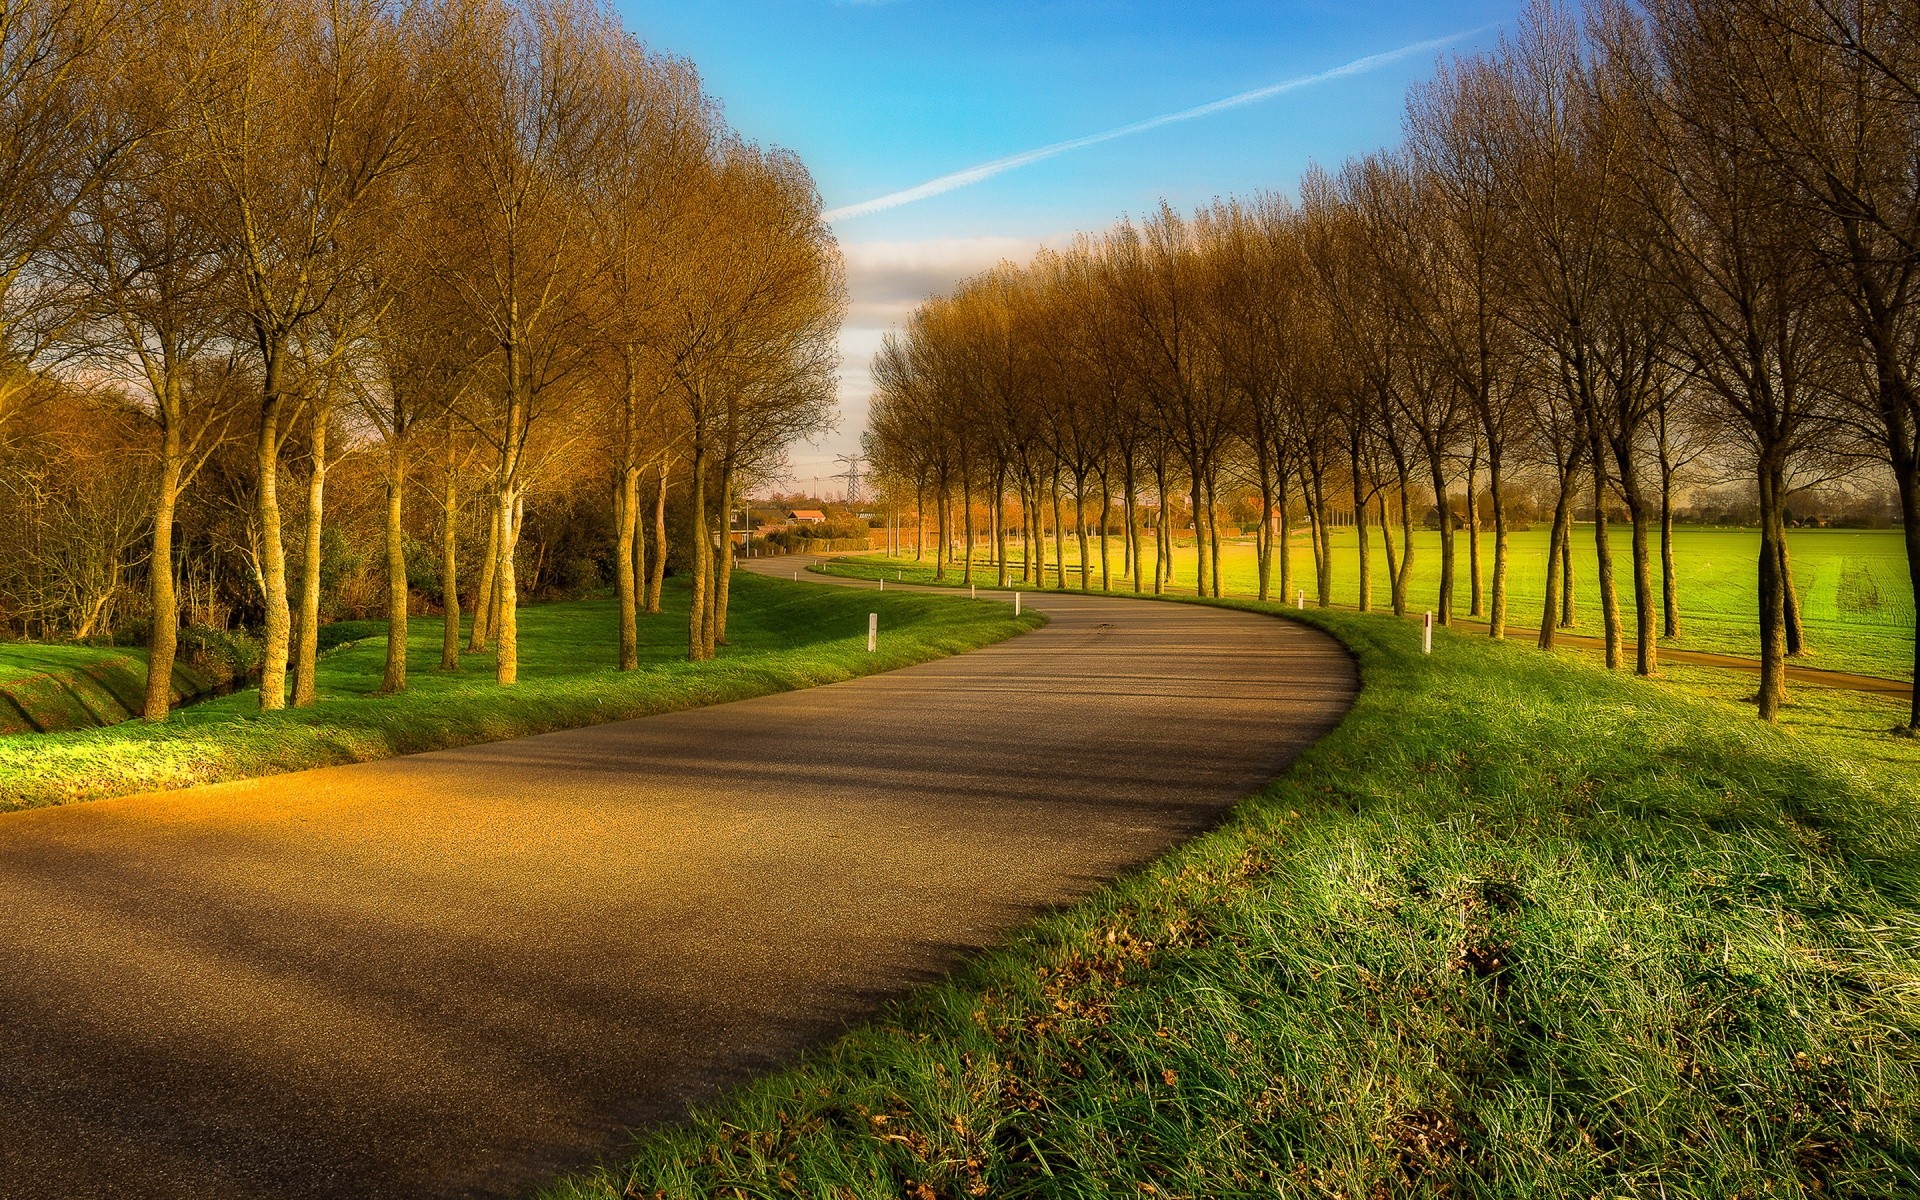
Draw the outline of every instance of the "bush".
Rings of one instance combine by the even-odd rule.
[[[149,645],[153,623],[150,615],[144,613],[121,621],[116,624],[109,637],[103,644],[119,647],[143,647]]]
[[[426,597],[437,606],[443,603],[441,588],[441,561],[437,547],[410,537],[403,540],[403,553],[408,586],[411,592]]]
[[[177,657],[204,677],[216,688],[223,687],[245,677],[258,667],[261,654],[260,641],[244,631],[226,631],[203,626],[187,625],[180,630],[177,642]]]
[[[756,545],[775,550],[782,554],[793,553],[806,541],[793,531],[783,529],[772,531],[761,536],[757,540]]]
[[[565,597],[575,599],[589,597],[601,591],[605,585],[600,566],[594,560],[584,557],[573,557],[564,562],[560,575],[559,589]]]
[[[865,541],[869,536],[867,523],[852,517],[834,519],[815,525],[798,526],[795,530],[804,538],[832,540],[855,539]]]

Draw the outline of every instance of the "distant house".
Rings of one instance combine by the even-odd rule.
[[[827,515],[821,510],[795,510],[788,513],[790,522],[797,524],[823,524],[828,520]]]

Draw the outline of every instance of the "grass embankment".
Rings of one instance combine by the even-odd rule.
[[[1812,654],[1804,665],[1911,680],[1915,612],[1900,532],[1804,529],[1788,532],[1793,568]],[[1661,643],[1675,648],[1758,656],[1756,583],[1757,531],[1683,526],[1675,532],[1675,568],[1683,635]],[[1547,530],[1538,528],[1509,535],[1510,623],[1537,628],[1545,583]],[[1602,636],[1592,525],[1574,530],[1577,634]],[[1418,612],[1435,604],[1441,562],[1437,530],[1415,534],[1414,565],[1409,585],[1410,604]],[[1223,590],[1239,596],[1258,595],[1256,557],[1250,538],[1222,543]],[[1334,599],[1341,605],[1356,602],[1358,545],[1354,530],[1334,530]],[[1623,625],[1631,638],[1636,617],[1627,554],[1628,529],[1614,526],[1613,541]],[[1292,557],[1296,587],[1312,588],[1312,551],[1303,531],[1294,538]],[[1463,531],[1456,538],[1457,610],[1464,618],[1469,594],[1469,556]],[[1389,599],[1383,546],[1376,529],[1371,531],[1375,604],[1384,606]],[[1176,590],[1192,590],[1194,559],[1190,539],[1175,549]],[[1078,584],[1078,548],[1070,535],[1065,548],[1070,583]],[[1493,551],[1491,533],[1482,532],[1482,567],[1490,579]],[[1116,577],[1123,557],[1117,537],[1109,549]],[[1099,582],[1097,544],[1093,541],[1093,586]],[[1046,556],[1052,583],[1053,547],[1049,540]],[[1145,547],[1150,572],[1154,547],[1148,536]],[[1660,587],[1660,568],[1655,559],[1654,587]]]
[[[802,586],[735,574],[728,646],[710,663],[685,662],[687,591],[670,580],[665,614],[641,619],[641,670],[625,675],[614,670],[616,607],[606,600],[524,608],[520,620],[520,684],[508,690],[492,684],[492,655],[467,655],[460,674],[437,673],[442,627],[437,619],[410,622],[410,688],[403,696],[378,696],[386,639],[374,636],[323,655],[317,675],[321,701],[312,708],[262,715],[252,689],[183,709],[163,726],[141,722],[74,733],[0,737],[0,809],[29,807],[378,758],[616,720],[841,680],[987,645],[1042,622],[1036,614],[1013,618],[1009,606],[903,593],[860,593],[832,587]],[[878,611],[882,623],[879,653],[865,652],[867,613]]]
[[[110,726],[137,716],[144,707],[146,652],[140,649],[49,644],[0,644],[0,735],[55,732]],[[172,680],[175,700],[205,693],[210,686],[183,663],[176,663]]]
[[[1387,617],[1309,612],[1357,652],[1366,685],[1348,720],[1222,828],[1067,912],[1047,919],[816,1056],[640,1141],[628,1167],[554,1188],[549,1196],[1076,1197],[1618,1197],[1894,1196],[1920,1194],[1920,806],[1913,803],[1920,745],[1882,738],[1869,759],[1846,737],[1763,726],[1747,709],[1528,649],[1440,632],[1431,659],[1418,653],[1418,629]]]

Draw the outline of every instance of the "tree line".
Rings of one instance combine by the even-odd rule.
[[[1194,583],[1219,595],[1219,509],[1236,490],[1256,495],[1260,598],[1294,593],[1287,539],[1305,521],[1318,603],[1334,602],[1332,527],[1343,519],[1361,526],[1355,599],[1367,611],[1382,575],[1395,613],[1406,613],[1415,530],[1430,502],[1439,515],[1438,621],[1448,624],[1461,602],[1454,498],[1464,493],[1469,612],[1508,632],[1509,496],[1528,483],[1552,497],[1548,580],[1537,633],[1543,648],[1570,619],[1575,512],[1590,507],[1607,666],[1625,665],[1620,588],[1635,598],[1634,669],[1654,674],[1660,637],[1680,632],[1672,546],[1676,478],[1698,460],[1744,476],[1758,492],[1759,715],[1773,721],[1786,696],[1784,664],[1801,644],[1785,522],[1795,492],[1860,471],[1896,485],[1916,600],[1920,585],[1920,9],[1890,0],[1595,0],[1578,11],[1536,2],[1493,51],[1447,62],[1409,94],[1402,144],[1304,177],[1296,201],[1274,193],[1216,202],[1192,214],[1161,209],[1023,265],[1004,264],[925,304],[879,354],[867,449],[877,476],[936,505],[942,574],[956,500],[969,549],[981,500],[1005,585],[1010,519],[1023,527],[1028,577],[1044,569],[1044,512],[1051,507],[1056,571],[1065,587],[1064,530],[1079,538],[1081,587],[1091,585],[1090,527],[1103,587],[1112,582],[1106,534],[1117,508],[1124,571],[1137,565],[1150,526],[1157,592],[1174,564],[1168,514],[1181,500],[1194,516]],[[1623,511],[1629,537],[1621,556],[1608,516]],[[1374,562],[1367,530],[1378,531],[1386,561]],[[1482,567],[1481,526],[1491,529],[1490,563]]]
[[[458,669],[464,593],[473,651],[494,647],[499,684],[516,681],[521,572],[543,572],[548,543],[595,541],[620,601],[618,665],[637,666],[637,613],[656,611],[670,553],[692,572],[689,655],[706,659],[725,638],[730,556],[716,553],[734,496],[776,465],[788,441],[828,421],[845,287],[812,178],[793,154],[756,145],[729,128],[690,62],[647,51],[595,0],[26,0],[0,9],[0,627],[38,636],[88,636],[137,619],[150,631],[146,717],[165,719],[182,611],[258,626],[261,708],[312,703],[319,626],[355,554],[388,617],[385,692],[407,687],[407,617],[429,593],[447,618],[441,669]],[[345,550],[328,512],[344,505],[375,544]],[[531,565],[523,532],[545,512],[551,524]]]

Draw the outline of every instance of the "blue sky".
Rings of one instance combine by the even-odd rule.
[[[829,210],[853,207],[982,164],[1302,78],[1419,43],[1468,33],[1445,50],[1427,49],[1352,74],[1047,158],[923,200],[836,220],[854,301],[845,335],[840,429],[817,446],[795,447],[790,475],[802,487],[832,472],[832,455],[857,447],[868,387],[865,366],[885,330],[907,316],[916,300],[1004,257],[1023,258],[1039,245],[1146,211],[1163,199],[1187,209],[1219,196],[1293,187],[1310,160],[1336,166],[1347,157],[1398,141],[1406,87],[1429,74],[1439,55],[1488,47],[1518,11],[1518,0],[1438,0],[1432,3],[1031,0],[1026,3],[965,3],[943,0],[616,0],[630,30],[654,48],[692,58],[735,127],[753,139],[794,148],[811,167]]]

